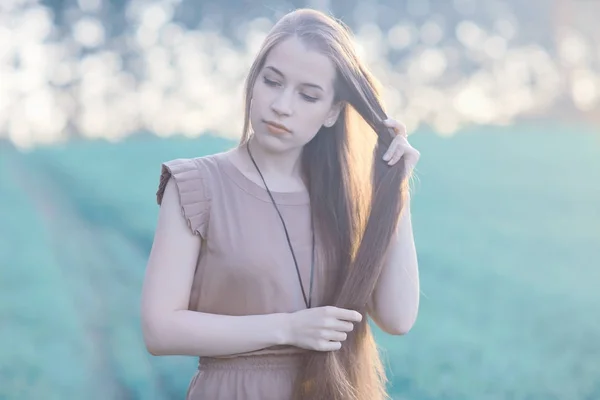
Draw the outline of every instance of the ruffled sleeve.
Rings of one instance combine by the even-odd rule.
[[[157,193],[157,203],[161,205],[166,185],[170,178],[173,178],[178,191],[181,208],[181,212],[193,234],[206,238],[209,220],[211,199],[210,194],[210,187],[200,165],[193,159],[175,159],[162,164],[159,186]]]

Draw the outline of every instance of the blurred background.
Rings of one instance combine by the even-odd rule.
[[[600,0],[347,0],[341,1],[45,0],[0,0],[0,399],[183,399],[198,360],[190,357],[152,357],[144,349],[139,322],[139,296],[158,211],[155,197],[161,162],[174,158],[202,156],[234,147],[241,131],[243,78],[266,32],[280,16],[298,7],[312,7],[332,13],[354,29],[358,50],[384,85],[389,114],[407,124],[412,144],[421,151],[412,209],[421,273],[422,294],[420,316],[413,330],[404,337],[391,337],[375,329],[389,375],[392,399],[429,400],[513,399],[600,400],[600,74]]]

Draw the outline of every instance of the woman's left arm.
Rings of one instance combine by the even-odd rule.
[[[418,313],[420,288],[417,255],[413,235],[410,208],[410,201],[408,201],[402,212],[398,226],[387,253],[382,270],[368,306],[368,313],[376,324],[385,332],[394,335],[402,335],[407,333],[415,323]]]
[[[383,268],[368,306],[368,312],[377,325],[384,331],[390,334],[399,335],[405,334],[411,329],[415,322],[418,314],[420,289],[417,255],[414,240],[411,217],[410,204],[410,194],[408,194],[395,232],[385,258]],[[421,154],[408,143],[406,127],[396,120],[389,119],[383,122],[390,128],[394,139],[383,157],[389,165],[393,165],[402,159],[405,163],[406,170],[412,172]]]

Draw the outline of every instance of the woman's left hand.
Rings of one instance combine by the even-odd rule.
[[[395,164],[402,158],[404,159],[406,171],[410,173],[417,163],[420,157],[420,152],[411,146],[407,139],[407,131],[405,126],[401,123],[393,119],[388,119],[383,122],[387,127],[391,128],[390,133],[394,139],[383,156],[383,160],[387,162],[390,166]]]

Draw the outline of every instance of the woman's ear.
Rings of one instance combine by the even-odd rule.
[[[341,101],[332,105],[331,109],[328,114],[323,125],[328,128],[333,126],[336,122],[339,117],[342,107],[342,103]]]

